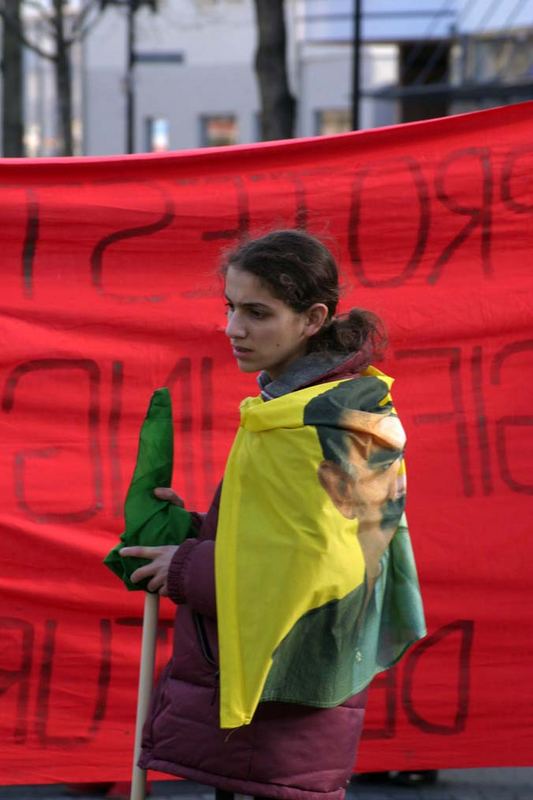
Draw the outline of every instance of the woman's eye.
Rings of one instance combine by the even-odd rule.
[[[259,309],[250,309],[250,315],[255,319],[262,319],[266,316],[265,312]]]

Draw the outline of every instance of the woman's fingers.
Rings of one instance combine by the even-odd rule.
[[[130,579],[133,583],[139,582],[146,578],[152,577],[152,580],[158,576],[159,570],[158,565],[153,562],[149,564],[144,566],[137,569],[131,574]]]
[[[152,592],[160,591],[165,584],[166,584],[166,580],[164,576],[156,574],[153,579],[148,582],[147,587]]]
[[[158,499],[163,500],[180,507],[184,507],[184,502],[177,494],[174,490],[168,487],[158,487],[154,489],[154,494]]]
[[[161,547],[135,546],[128,546],[120,549],[119,554],[123,557],[135,557],[144,558],[152,560],[161,554]]]
[[[178,545],[165,545],[157,547],[153,547],[133,546],[121,548],[119,552],[122,557],[136,557],[149,559],[149,563],[140,567],[133,572],[130,578],[134,584],[146,578],[151,578],[146,587],[152,591],[160,591],[161,594],[166,594],[166,585],[169,567],[173,557],[178,548]]]

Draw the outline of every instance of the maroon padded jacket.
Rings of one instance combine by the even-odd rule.
[[[356,751],[362,730],[367,689],[334,708],[317,708],[281,702],[260,702],[251,724],[231,731],[219,729],[218,662],[214,562],[215,541],[221,488],[220,486],[204,519],[198,516],[199,532],[197,539],[188,539],[179,548],[172,562],[168,578],[169,596],[181,607],[176,616],[172,659],[164,671],[154,694],[143,735],[142,752],[139,764],[142,768],[170,773],[231,792],[287,800],[342,800],[353,769]],[[356,375],[356,358],[346,360],[340,367],[321,376],[314,384]]]

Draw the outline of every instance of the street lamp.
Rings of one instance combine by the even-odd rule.
[[[359,110],[361,87],[361,6],[362,0],[353,0],[353,43],[352,66],[352,130],[358,130],[360,126]]]
[[[158,0],[100,0],[102,9],[110,5],[121,7],[126,7],[127,16],[126,29],[126,71],[124,84],[125,88],[125,153],[135,153],[135,98],[134,69],[136,61],[136,34],[135,15],[141,6],[148,6],[154,14],[157,10]]]

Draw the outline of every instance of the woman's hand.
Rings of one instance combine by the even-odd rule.
[[[168,596],[167,580],[170,563],[179,546],[177,545],[166,545],[154,547],[132,546],[122,548],[119,552],[121,557],[137,557],[151,560],[150,563],[135,570],[132,574],[130,579],[133,583],[137,583],[143,579],[151,577],[146,587],[151,591],[156,592],[163,596]]]
[[[150,591],[157,592],[163,596],[168,596],[167,583],[167,577],[171,561],[179,545],[166,545],[155,547],[131,546],[122,548],[119,552],[121,557],[137,557],[150,560],[151,563],[139,568],[133,572],[130,578],[133,584],[151,576],[153,577],[146,586]],[[174,490],[168,487],[156,487],[153,494],[159,499],[180,507],[184,507],[184,503]]]
[[[158,487],[154,489],[154,495],[159,499],[180,507],[184,508],[184,502],[177,494],[174,490],[168,487]]]

